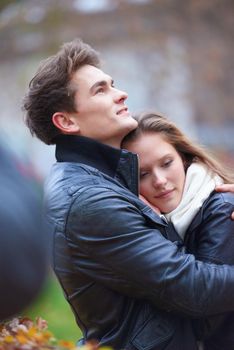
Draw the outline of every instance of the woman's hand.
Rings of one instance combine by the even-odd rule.
[[[221,184],[223,185],[216,186],[216,191],[219,192],[230,192],[234,193],[234,184]],[[232,220],[234,220],[234,211],[231,216]]]
[[[149,206],[159,215],[161,214],[160,210],[155,206],[149,202],[146,198],[141,195],[139,195],[139,197],[143,202]]]

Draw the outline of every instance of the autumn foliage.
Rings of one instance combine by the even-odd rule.
[[[10,321],[4,323],[0,325],[0,350],[67,350],[97,350],[99,346],[95,343],[90,343],[80,348],[76,347],[74,343],[69,341],[61,340],[57,340],[52,333],[48,331],[47,322],[41,318],[38,318],[34,321],[28,318],[15,318]]]

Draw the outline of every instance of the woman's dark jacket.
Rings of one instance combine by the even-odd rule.
[[[194,254],[198,260],[218,264],[227,264],[234,265],[234,222],[231,218],[231,214],[234,210],[234,195],[230,193],[219,193],[213,192],[203,205],[201,209],[195,217],[185,235],[185,243],[188,253]],[[214,317],[195,323],[195,328],[199,338],[204,339],[204,350],[234,350],[234,312]]]
[[[53,167],[45,188],[46,213],[53,235],[53,259],[54,269],[74,313],[85,340],[96,339],[103,345],[109,345],[116,349],[164,350],[192,350],[196,348],[189,322],[183,316],[201,317],[234,309],[234,269],[227,266],[217,266],[195,261],[194,256],[182,254],[178,234],[138,198],[138,169],[137,156],[123,150],[113,148],[87,138],[61,134],[57,139],[56,154],[57,162]]]

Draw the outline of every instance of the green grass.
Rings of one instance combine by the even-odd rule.
[[[74,316],[71,310],[69,305],[65,299],[62,290],[52,272],[43,289],[36,300],[28,309],[24,311],[23,316],[29,317],[33,319],[33,320],[37,317],[41,317],[48,322],[48,328],[54,335],[57,339],[61,339],[76,342],[81,336],[81,332],[76,324]]]

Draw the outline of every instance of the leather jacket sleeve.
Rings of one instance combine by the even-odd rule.
[[[227,266],[219,266],[196,261],[193,255],[181,253],[176,245],[163,237],[159,230],[150,228],[142,212],[131,203],[128,199],[111,189],[95,186],[76,195],[72,204],[66,226],[66,234],[73,252],[73,256],[79,260],[75,267],[95,280],[120,293],[129,295],[136,298],[147,299],[156,306],[171,311],[178,311],[190,316],[199,317],[232,310],[234,309],[234,268]]]
[[[229,193],[217,193],[212,195],[204,204],[201,210],[194,219],[189,230],[188,231],[185,238],[185,243],[188,248],[188,251],[195,254],[197,259],[199,260],[217,264],[225,264],[234,265],[234,220],[231,220],[231,214],[234,210],[234,195]]]
[[[234,265],[234,222],[231,218],[231,214],[234,209],[234,195],[229,193],[215,193],[206,201],[197,218],[196,216],[186,236],[187,244],[189,251],[195,254],[196,258],[202,261],[218,264],[225,264]],[[227,314],[222,314],[222,315],[210,317],[196,322],[196,330],[200,339],[215,335],[217,339],[215,341],[219,340],[216,330],[222,326],[223,328],[219,329],[219,335],[221,332],[221,338],[223,342],[225,338],[225,328],[227,328],[225,322],[230,322],[227,318]]]

